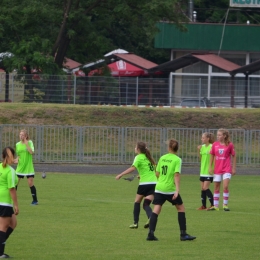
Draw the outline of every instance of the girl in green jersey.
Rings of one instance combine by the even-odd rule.
[[[180,189],[180,177],[182,161],[176,154],[178,150],[178,142],[174,139],[170,139],[168,147],[168,153],[164,155],[160,158],[156,168],[156,174],[158,178],[158,181],[155,188],[155,193],[153,202],[154,206],[153,212],[151,216],[150,222],[149,231],[147,238],[148,241],[157,241],[158,239],[154,236],[154,232],[156,228],[157,220],[162,208],[163,204],[168,201],[175,206],[178,212],[178,219],[180,230],[180,240],[183,241],[189,240],[193,240],[197,238],[186,233],[186,225],[185,208],[181,197],[179,193]]]
[[[15,228],[17,224],[16,216],[19,212],[18,203],[16,192],[16,187],[18,180],[14,169],[10,165],[14,160],[14,149],[10,147],[3,148],[2,156],[3,160],[0,166],[0,258],[10,258],[10,256],[4,253],[6,241],[11,234]]]
[[[29,135],[25,129],[24,129],[20,131],[20,140],[21,141],[16,144],[16,153],[18,157],[15,161],[15,163],[18,163],[16,170],[17,175],[19,179],[18,184],[20,180],[26,176],[33,200],[31,204],[32,205],[38,205],[37,195],[36,191],[36,187],[34,185],[34,177],[35,173],[33,163],[34,146],[32,141],[29,139]]]
[[[202,134],[202,136],[201,140],[203,144],[198,146],[198,150],[199,158],[201,162],[200,171],[201,192],[201,199],[202,205],[197,209],[200,210],[205,210],[207,209],[206,204],[206,198],[207,196],[209,200],[211,205],[210,208],[214,206],[213,203],[213,195],[209,187],[213,180],[213,175],[212,177],[209,173],[210,157],[210,151],[212,147],[212,145],[214,141],[214,135],[211,133],[206,132]]]
[[[144,228],[149,228],[149,220],[152,213],[152,209],[151,209],[150,205],[154,197],[154,190],[157,180],[155,173],[155,162],[151,155],[149,150],[144,142],[138,142],[135,148],[135,153],[137,154],[131,167],[126,170],[120,174],[116,176],[116,180],[119,180],[123,176],[137,170],[139,174],[139,184],[136,195],[135,199],[133,215],[134,215],[134,223],[129,226],[129,228],[134,229],[138,228],[139,217],[140,213],[140,205],[144,197],[143,208],[147,215],[148,220],[144,226]]]

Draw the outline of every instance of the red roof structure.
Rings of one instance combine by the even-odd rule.
[[[156,66],[158,66],[159,65],[155,63],[141,57],[132,53],[115,53],[110,56],[108,56],[117,60],[122,60],[135,66],[140,68],[144,70],[147,70],[152,68]]]
[[[148,75],[147,71],[133,65],[129,63],[122,60],[118,60],[120,61],[117,61],[107,65],[111,71],[111,75],[117,77],[135,77],[144,76]],[[102,73],[102,69],[97,69],[89,72],[88,76],[92,76],[96,74],[100,74]]]

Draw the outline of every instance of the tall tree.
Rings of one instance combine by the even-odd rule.
[[[176,23],[176,25],[181,27],[181,22],[186,20],[185,11],[186,5],[186,1],[172,0],[64,0],[29,0],[25,1],[15,0],[1,0],[0,29],[0,51],[8,51],[14,54],[12,58],[5,61],[6,66],[12,69],[16,68],[20,70],[26,69],[29,74],[32,68],[38,68],[47,73],[56,73],[62,66],[65,56],[84,62],[99,58],[112,49],[120,47],[139,54],[144,51],[151,54],[153,37],[156,32],[156,22],[163,19]]]

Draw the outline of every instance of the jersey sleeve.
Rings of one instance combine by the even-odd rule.
[[[230,154],[233,156],[236,154],[234,145],[233,144],[233,143],[228,144],[230,145]]]
[[[176,162],[175,170],[175,174],[176,172],[181,173],[182,161],[182,160],[180,157]]]
[[[215,143],[213,143],[211,148],[210,153],[211,155],[215,155]]]
[[[9,167],[10,170],[8,174],[7,183],[8,189],[15,188],[16,186],[16,174],[15,170],[11,167]]]
[[[32,141],[30,140],[29,139],[28,144],[34,153],[34,145]]]

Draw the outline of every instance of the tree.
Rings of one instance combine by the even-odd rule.
[[[0,49],[3,51],[8,51],[14,54],[13,58],[9,60],[7,66],[11,69],[15,68],[23,71],[25,67],[28,74],[32,68],[38,68],[47,73],[57,73],[59,68],[63,66],[64,59],[66,55],[81,62],[91,61],[101,57],[107,52],[114,48],[124,48],[133,52],[139,53],[148,49],[151,53],[151,48],[152,40],[156,31],[156,22],[163,19],[175,22],[177,26],[181,26],[180,22],[186,19],[183,9],[185,9],[186,1],[168,0],[120,0],[60,0],[56,1],[50,0],[29,0],[25,1],[15,0],[2,0],[1,6],[0,27],[0,36],[4,40],[0,42]]]

